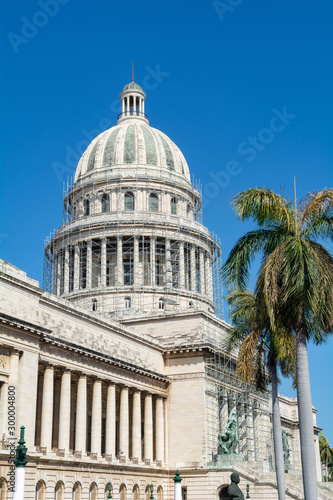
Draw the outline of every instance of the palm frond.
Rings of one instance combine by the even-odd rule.
[[[305,239],[316,239],[320,238],[324,240],[333,240],[333,215],[328,214],[325,212],[318,216],[308,217],[305,221],[303,225],[304,226],[301,233],[301,237]]]
[[[252,218],[260,226],[269,227],[272,225],[282,225],[287,228],[288,232],[293,230],[294,226],[294,218],[291,203],[280,195],[275,193],[268,188],[255,187],[237,194],[232,200],[232,204],[240,220],[245,220]]]
[[[302,199],[299,205],[299,209],[301,214],[301,224],[302,226],[307,219],[320,217],[322,214],[326,213],[327,216],[332,215],[333,211],[333,188],[326,188],[318,192],[310,193]]]
[[[260,330],[256,330],[252,332],[245,338],[240,347],[238,356],[236,373],[243,381],[248,382],[252,381],[254,368],[253,362],[255,358],[255,354],[258,344],[259,339],[261,334]]]
[[[245,290],[249,280],[249,273],[250,267],[256,255],[262,250],[266,255],[275,247],[280,244],[288,238],[288,235],[283,231],[278,232],[273,229],[258,229],[247,233],[237,241],[236,245],[231,250],[227,260],[221,270],[221,276],[224,282],[237,289]]]

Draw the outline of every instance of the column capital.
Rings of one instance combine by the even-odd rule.
[[[97,382],[101,383],[106,380],[105,379],[105,378],[97,376],[91,376],[90,378],[93,383],[97,383]]]
[[[55,370],[56,367],[57,369],[57,367],[56,363],[49,362],[46,362],[42,363],[42,365],[44,368],[44,372],[46,369],[50,369]]]
[[[71,374],[73,373],[73,369],[65,367],[59,366],[59,370],[61,371],[61,375],[66,373],[67,374]]]
[[[22,353],[22,351],[14,347],[12,348],[11,348],[10,352],[10,356],[15,355],[20,356]]]
[[[123,384],[124,383],[120,383],[116,385],[121,389],[119,390],[125,390],[129,391],[130,389],[129,385]]]

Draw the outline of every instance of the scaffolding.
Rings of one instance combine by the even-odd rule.
[[[215,309],[208,309],[223,321],[223,291],[220,271],[222,266],[221,247],[219,238],[202,226],[201,185],[195,182],[195,188],[188,186],[194,193],[191,218],[187,214],[169,214],[167,208],[167,197],[183,188],[177,179],[163,178],[163,172],[158,176],[147,171],[118,178],[95,179],[89,188],[90,200],[101,198],[106,213],[95,212],[92,204],[89,220],[76,217],[77,208],[69,201],[75,190],[80,188],[79,182],[74,185],[68,180],[64,190],[64,205],[63,226],[45,240],[44,288],[100,315],[135,314],[146,310],[145,294],[150,293],[154,310],[178,310],[185,293],[189,300],[189,304],[202,301],[210,288],[214,291],[209,303],[215,303]],[[222,321],[215,329],[207,323],[204,339],[209,347],[210,355],[206,360],[206,375],[207,461],[208,467],[217,467],[218,435],[225,432],[228,417],[236,411],[239,441],[237,451],[246,461],[264,461],[269,464],[270,470],[274,470],[272,430],[271,401],[269,391],[259,394],[252,385],[243,382],[236,376],[236,354],[228,352],[225,343],[227,324]],[[123,212],[124,194],[130,192],[143,192],[158,195],[159,204],[157,214],[149,210],[147,195],[142,203],[140,211]],[[199,248],[205,248],[212,259],[209,270],[203,261]],[[122,259],[120,264],[117,248],[121,237]],[[112,191],[112,200],[100,195]],[[184,264],[182,277],[180,262],[182,258]],[[155,260],[153,265],[152,254],[154,249]],[[179,285],[183,279],[184,289]]]
[[[147,167],[122,175],[110,173],[107,178],[95,179],[88,184],[73,183],[69,177],[64,187],[63,226],[45,240],[44,278],[43,285],[47,291],[68,299],[88,310],[104,315],[132,314],[145,311],[145,293],[152,293],[152,288],[156,291],[153,308],[171,310],[177,308],[184,293],[188,298],[188,307],[203,300],[202,296],[208,293],[208,270],[200,255],[204,248],[205,258],[213,253],[214,267],[219,266],[220,250],[215,248],[217,243],[202,225],[201,192],[200,183],[196,182],[196,186],[180,184],[178,178],[161,170],[158,174]],[[141,201],[141,209],[124,213],[123,203],[124,195],[129,192],[142,193],[144,184],[145,192],[158,195],[159,205],[156,213],[149,210],[147,198]],[[78,208],[73,201],[78,188],[82,193],[81,198],[89,191],[89,220],[78,216]],[[170,196],[183,203],[182,213],[168,214],[166,203]],[[103,199],[105,213],[97,213],[96,200],[102,193],[112,192],[112,196]],[[122,263],[117,262],[117,247],[120,237],[122,242]],[[180,260],[184,259],[184,287],[180,286],[181,274]],[[155,266],[151,265],[152,241],[155,246]],[[194,269],[190,243],[196,245]],[[185,208],[184,200],[188,199],[191,191],[192,203]],[[213,313],[213,296],[205,301],[209,304]],[[181,255],[181,242],[184,242],[184,256]],[[119,267],[123,268],[123,276],[119,277]],[[219,306],[219,317],[223,314]],[[127,288],[128,296],[123,295]]]

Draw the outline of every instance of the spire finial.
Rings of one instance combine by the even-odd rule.
[[[134,71],[133,60],[132,63],[132,82],[134,82]]]

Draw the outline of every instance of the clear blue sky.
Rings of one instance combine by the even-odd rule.
[[[204,198],[204,223],[221,237],[224,260],[239,236],[252,226],[237,221],[229,202],[237,192],[256,185],[267,186],[293,197],[293,180],[296,175],[298,196],[332,185],[332,114],[333,4],[331,0],[224,0],[225,7],[211,1],[141,1],[112,2],[105,0],[16,0],[1,3],[1,54],[3,70],[1,77],[1,207],[0,256],[26,271],[28,275],[42,282],[43,248],[45,236],[62,223],[62,183],[71,173],[86,141],[117,122],[119,92],[131,78],[131,60],[135,66],[135,80],[147,90],[146,108],[151,125],[164,131],[182,149],[194,177],[202,182]],[[333,447],[331,366],[333,357],[333,338],[327,345],[309,350],[313,402],[318,410],[318,422]],[[288,380],[282,387],[283,394],[294,395]]]

